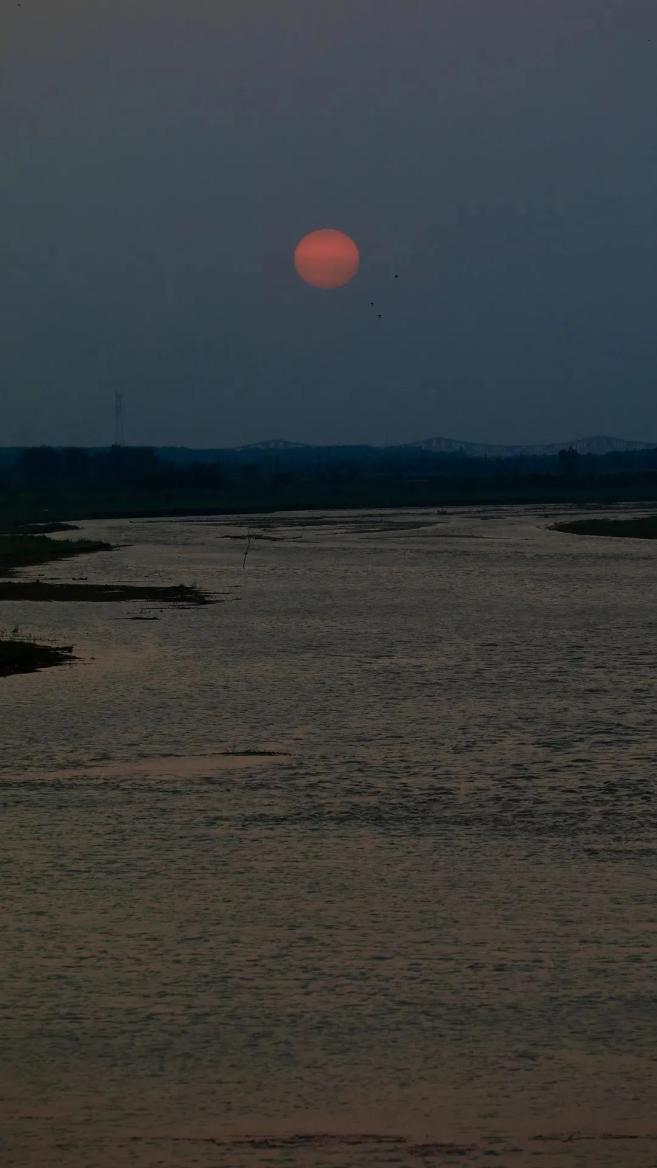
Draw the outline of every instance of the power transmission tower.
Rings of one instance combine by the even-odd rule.
[[[123,446],[125,441],[124,423],[123,394],[117,391],[114,396],[114,440],[113,445],[117,447]]]

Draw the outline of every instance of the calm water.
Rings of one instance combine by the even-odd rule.
[[[656,834],[655,830],[657,545],[547,533],[545,512],[490,510],[278,517],[250,521],[257,538],[242,571],[246,529],[241,520],[128,521],[85,524],[85,532],[122,545],[115,551],[42,569],[43,578],[200,584],[219,595],[217,605],[192,611],[132,605],[0,605],[0,622],[75,645],[80,661],[70,667],[0,682],[2,716],[0,873],[2,880],[0,1127],[1,1161],[8,1168],[202,1168],[498,1165],[502,1168],[651,1168],[657,1163]]]

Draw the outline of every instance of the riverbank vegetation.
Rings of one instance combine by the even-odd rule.
[[[277,447],[197,451],[180,448],[118,447],[92,450],[43,447],[0,452],[0,524],[40,524],[42,533],[53,523],[114,517],[250,513],[277,510],[288,510],[524,504],[591,506],[657,500],[657,448],[581,455],[570,449],[551,455],[520,455],[512,457],[475,457],[456,451],[448,453],[410,447]]]
[[[211,603],[210,599],[197,588],[183,585],[171,586],[109,585],[102,584],[32,581],[0,581],[0,601],[23,601],[46,602],[61,601],[111,603],[130,601],[152,602],[187,607],[195,607]]]
[[[105,584],[81,582],[50,582],[37,579],[12,579],[18,571],[78,556],[112,550],[112,545],[104,541],[83,539],[50,539],[50,534],[77,530],[73,525],[62,521],[41,518],[45,510],[42,497],[11,493],[0,502],[0,578],[0,602],[26,601],[45,602],[147,602],[184,607],[193,607],[211,603],[210,598],[197,588],[184,585],[162,586]],[[0,634],[0,677],[35,671],[75,660],[71,647],[58,647],[40,643],[31,638],[18,635],[18,629],[10,633]]]
[[[35,535],[15,531],[11,533],[0,533],[0,576],[10,576],[18,569],[40,565],[62,559],[111,549],[111,545],[105,542],[92,540],[53,540],[42,534]]]
[[[657,449],[580,456],[570,448],[553,456],[473,457],[461,452],[441,453],[415,448],[336,447],[332,448],[273,446],[267,448],[213,451],[119,447],[92,450],[44,447],[0,451],[0,578],[0,601],[146,601],[182,605],[208,604],[210,600],[195,588],[122,586],[12,579],[17,571],[76,556],[112,550],[107,542],[75,538],[49,539],[50,534],[73,532],[75,520],[219,514],[230,515],[282,511],[539,504],[547,506],[601,507],[657,500]],[[633,520],[589,519],[557,524],[555,529],[575,533],[657,538],[657,518]],[[21,660],[27,670],[60,663],[66,651],[11,638],[0,641],[5,673],[19,671]]]
[[[649,539],[657,539],[657,514],[638,518],[588,518],[566,522],[560,522],[553,525],[551,529],[565,533],[598,536]]]
[[[44,668],[65,664],[74,660],[72,647],[57,647],[40,644],[30,639],[21,638],[14,633],[7,636],[0,635],[0,677],[5,677],[17,674],[37,671]]]

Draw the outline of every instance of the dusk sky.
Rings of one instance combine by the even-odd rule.
[[[554,441],[601,433],[657,440],[657,2],[648,0],[25,0],[5,0],[0,53],[0,277],[2,445],[42,443],[106,444],[112,440],[112,393],[124,392],[127,442],[221,447],[275,437],[308,442],[402,442],[437,434],[477,441]],[[329,291],[307,287],[293,271],[293,250],[301,235],[324,226],[351,234],[361,248],[361,272],[348,286]]]

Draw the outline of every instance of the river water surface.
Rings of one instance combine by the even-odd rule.
[[[128,604],[1,604],[0,621],[74,647],[79,660],[70,666],[1,681],[0,870],[2,881],[0,1016],[0,1160],[5,1168],[202,1168],[498,1165],[502,1168],[649,1168],[657,1164],[656,833],[655,828],[657,543],[568,536],[546,530],[553,516],[532,508],[252,517],[253,538],[244,569],[245,519],[133,520],[83,524],[84,533],[120,545],[113,551],[42,568],[42,579],[198,584],[216,594],[217,604],[192,610]]]

